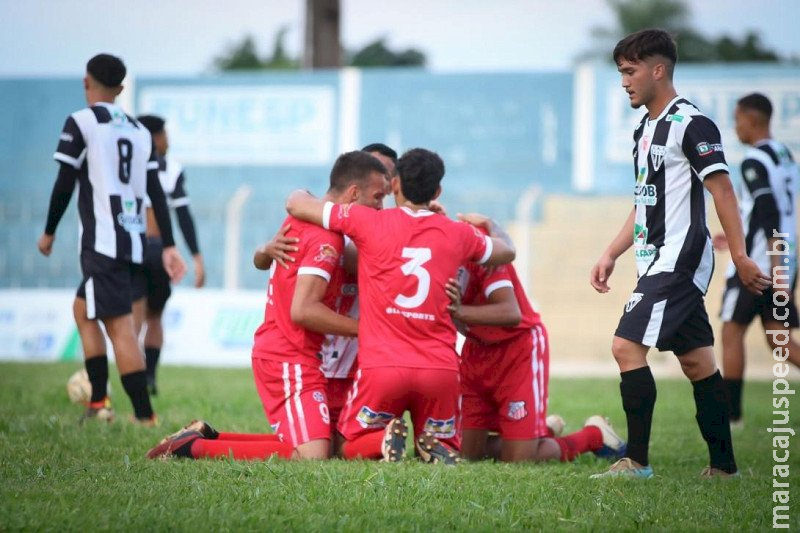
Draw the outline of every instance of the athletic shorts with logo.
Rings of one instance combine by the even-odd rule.
[[[339,431],[348,441],[374,431],[383,431],[389,421],[402,416],[407,409],[411,414],[415,437],[426,431],[433,433],[440,441],[456,451],[460,450],[461,439],[457,431],[459,420],[459,401],[460,389],[458,370],[403,367],[374,367],[358,369],[350,396],[339,421]]]
[[[147,306],[149,310],[158,312],[163,310],[171,294],[170,278],[163,265],[163,243],[161,239],[156,237],[148,237],[146,244],[144,256],[143,270],[146,283]]]
[[[794,287],[789,291],[776,290],[772,288],[759,295],[750,292],[744,288],[738,276],[733,276],[727,280],[720,317],[723,322],[731,321],[743,325],[749,325],[756,316],[760,317],[763,325],[764,321],[787,323],[789,328],[797,328],[800,324],[794,296]],[[787,294],[788,298],[784,298],[782,293]]]
[[[284,441],[295,447],[313,440],[331,439],[330,418],[327,400],[327,381],[318,366],[307,365],[289,357],[284,361],[252,357],[252,365],[255,384],[265,412],[274,432]]]
[[[529,440],[548,436],[546,421],[548,398],[549,370],[549,344],[546,329],[540,324],[528,330],[520,330],[519,334],[507,340],[492,344],[482,344],[472,339],[467,339],[462,350],[461,365],[462,393],[462,417],[464,429],[482,429],[496,431],[506,440]]]
[[[668,272],[642,276],[624,308],[615,335],[622,338],[650,347],[656,346],[660,351],[672,351],[679,356],[697,348],[713,346],[714,338],[704,304],[704,295],[688,275]]]
[[[86,300],[87,318],[92,319],[122,316],[132,312],[132,302],[142,298],[145,293],[145,283],[141,265],[109,257],[91,250],[81,250],[80,260],[83,277],[82,281],[77,291],[77,297]]]

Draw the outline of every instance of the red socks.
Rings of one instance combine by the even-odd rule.
[[[603,446],[602,432],[597,426],[587,426],[580,430],[567,436],[555,439],[561,449],[561,454],[560,461],[565,462],[571,461],[578,455],[588,452],[598,450]]]
[[[280,440],[279,436],[275,434],[259,434],[237,433],[233,433],[219,432],[216,440],[241,441],[275,441],[279,442]]]
[[[287,459],[291,459],[294,449],[291,444],[279,441],[275,435],[249,435],[262,438],[257,440],[240,438],[230,439],[229,436],[244,437],[248,434],[238,434],[222,433],[218,439],[196,439],[191,446],[191,454],[194,459],[207,458],[218,458],[231,457],[235,460],[265,460],[274,455]]]
[[[382,458],[382,444],[384,437],[384,431],[375,431],[345,442],[342,447],[342,457],[349,460],[356,459],[378,459]]]

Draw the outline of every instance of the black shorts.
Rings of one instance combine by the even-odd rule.
[[[92,319],[112,317],[125,315],[132,312],[132,302],[144,296],[144,278],[141,265],[128,262],[109,257],[91,250],[81,250],[80,259],[83,279],[77,291],[77,297],[86,300],[87,312],[87,318]]]
[[[727,280],[720,313],[720,317],[723,322],[731,321],[743,325],[749,325],[757,315],[761,318],[762,324],[766,321],[783,322],[784,327],[797,328],[800,324],[794,296],[794,286],[790,291],[778,290],[778,298],[773,298],[776,291],[772,288],[760,295],[753,294],[744,288],[738,276],[733,276]],[[788,301],[783,297],[784,293],[788,293]]]
[[[150,311],[159,312],[163,310],[171,294],[171,288],[169,275],[164,268],[162,256],[163,250],[163,244],[161,238],[149,237],[146,243],[143,268],[146,287],[147,306]]]
[[[704,295],[688,276],[676,273],[659,273],[640,278],[632,295],[625,307],[615,335],[646,346],[654,346],[663,351],[672,351],[679,356],[697,348],[713,346],[714,337],[704,305]]]

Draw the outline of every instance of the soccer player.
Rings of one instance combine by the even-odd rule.
[[[146,327],[144,343],[148,389],[151,395],[157,395],[156,371],[163,343],[162,313],[171,294],[170,279],[163,267],[161,259],[163,244],[159,228],[152,208],[147,200],[147,240],[144,263],[144,271],[147,282],[146,307],[145,312]],[[150,131],[157,152],[159,180],[166,195],[169,207],[173,208],[186,243],[192,255],[195,276],[194,287],[199,288],[205,284],[204,260],[198,245],[194,221],[189,207],[190,201],[185,185],[186,180],[181,165],[167,155],[169,141],[163,118],[153,115],[141,115],[136,119]]]
[[[185,271],[185,265],[174,246],[167,204],[157,174],[157,160],[149,131],[114,103],[121,90],[126,70],[120,58],[100,53],[88,61],[84,85],[88,107],[72,114],[66,120],[54,158],[61,164],[52,193],[45,230],[38,242],[38,249],[47,257],[51,253],[57,226],[69,203],[76,184],[79,184],[80,258],[83,275],[73,306],[73,312],[82,342],[87,373],[92,386],[92,396],[84,418],[112,419],[113,415],[107,395],[108,366],[105,339],[97,320],[102,320],[112,344],[123,387],[133,404],[135,421],[151,425],[156,423],[146,385],[144,358],[138,346],[132,315],[132,303],[144,296],[141,268],[145,240],[144,197],[150,196],[164,243],[163,260],[165,269],[173,280],[178,281]]]
[[[647,112],[635,130],[633,155],[635,172],[634,207],[622,228],[591,270],[590,283],[600,293],[609,292],[608,279],[613,271],[616,259],[633,244],[639,279],[626,306],[613,339],[612,351],[621,372],[620,390],[628,428],[628,453],[606,472],[593,477],[650,478],[653,474],[648,455],[653,410],[656,398],[656,385],[647,362],[647,354],[650,347],[674,352],[693,387],[699,429],[708,446],[710,465],[702,471],[702,476],[729,476],[737,473],[730,431],[725,387],[715,363],[712,331],[703,302],[713,269],[713,250],[706,222],[704,188],[711,194],[743,286],[758,295],[770,285],[770,279],[747,257],[737,203],[730,180],[718,128],[691,103],[678,96],[672,81],[677,55],[675,43],[666,31],[650,28],[627,36],[616,45],[613,54],[632,108],[646,107]]]
[[[721,312],[722,321],[723,373],[729,399],[731,424],[736,426],[742,422],[742,394],[745,359],[744,337],[749,325],[755,317],[759,316],[768,342],[773,351],[780,348],[775,339],[783,340],[783,358],[800,367],[800,346],[791,338],[790,330],[799,326],[794,292],[797,275],[797,219],[794,195],[800,184],[800,174],[791,154],[785,145],[772,138],[770,128],[772,105],[767,97],[756,92],[743,97],[737,103],[734,114],[736,132],[740,141],[748,146],[741,169],[743,187],[739,193],[743,224],[746,229],[746,253],[764,271],[780,275],[789,298],[783,301],[775,295],[775,287],[759,296],[745,290],[733,263],[729,266],[727,282]],[[726,246],[724,236],[717,236],[714,243],[718,248]]]
[[[358,321],[334,311],[343,280],[342,254],[343,242],[341,235],[288,215],[281,227],[291,227],[285,235],[297,238],[297,261],[286,262],[287,268],[272,267],[268,288],[264,322],[256,331],[252,359],[256,387],[277,439],[271,435],[218,436],[200,420],[168,437],[147,453],[149,458],[174,456],[195,458],[233,455],[237,459],[267,458],[274,453],[284,458],[323,459],[329,457],[331,437],[326,378],[321,372],[318,355],[325,335],[357,336]],[[330,187],[323,200],[343,203],[356,202],[381,205],[385,192],[386,170],[377,159],[363,152],[357,151],[342,154],[334,164],[330,177]]]
[[[459,268],[457,280],[450,280],[446,288],[451,301],[449,312],[466,337],[461,354],[462,422],[463,433],[462,456],[469,460],[483,459],[487,454],[487,441],[490,431],[497,430],[502,439],[499,460],[509,462],[561,460],[570,461],[582,453],[593,452],[600,457],[619,458],[625,449],[625,443],[614,431],[609,422],[601,416],[591,416],[582,430],[563,437],[554,437],[546,422],[549,378],[549,345],[547,333],[539,315],[531,306],[512,264],[489,269],[471,262]]]
[[[360,306],[358,372],[338,427],[346,441],[341,452],[345,458],[383,458],[392,462],[404,458],[406,426],[401,417],[407,408],[411,414],[418,454],[425,461],[455,463],[460,444],[457,429],[459,390],[458,363],[455,351],[455,329],[446,309],[448,301],[444,286],[462,263],[473,261],[488,264],[503,264],[513,260],[515,253],[509,237],[493,222],[481,217],[480,221],[489,226],[490,238],[469,225],[452,221],[429,210],[429,203],[440,195],[444,164],[437,154],[418,148],[407,151],[397,162],[397,174],[391,182],[397,208],[377,211],[353,204],[335,204],[314,198],[304,191],[294,191],[287,201],[287,210],[293,216],[345,234],[352,239],[359,253],[358,265],[359,301]],[[463,216],[464,220],[476,220],[476,216]]]

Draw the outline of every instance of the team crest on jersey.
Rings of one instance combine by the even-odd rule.
[[[336,249],[333,245],[326,243],[321,244],[318,252],[314,259],[315,262],[324,263],[336,264],[338,259],[339,255]]]
[[[528,414],[525,401],[517,401],[513,402],[509,402],[508,407],[508,412],[507,416],[514,420],[520,420],[526,417]]]
[[[384,428],[394,417],[393,413],[383,412],[378,412],[373,410],[364,404],[361,408],[356,418],[362,428]]]
[[[436,419],[428,418],[425,423],[423,430],[431,433],[438,438],[450,438],[455,436],[455,417],[450,417],[452,418],[441,420],[443,419]]]
[[[632,293],[631,297],[627,303],[625,307],[625,312],[630,312],[643,298],[643,293]]]
[[[666,146],[653,144],[650,149],[650,155],[654,170],[658,171],[662,165],[666,151]]]
[[[321,391],[314,391],[312,395],[313,399],[318,402],[324,402],[325,398]]]

